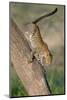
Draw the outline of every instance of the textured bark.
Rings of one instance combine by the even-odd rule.
[[[35,60],[31,63],[28,62],[28,60],[31,56],[31,53],[30,48],[22,32],[19,28],[17,24],[15,24],[17,23],[12,20],[14,19],[10,19],[10,49],[11,61],[13,64],[18,76],[19,76],[20,79],[27,91],[29,95],[29,96],[38,95],[46,95],[50,94],[49,89],[47,84],[46,79],[44,76],[43,69],[42,71],[42,66],[38,63],[36,59],[33,59]]]

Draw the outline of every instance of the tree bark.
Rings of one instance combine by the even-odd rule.
[[[44,95],[49,95],[50,93],[49,88],[46,81],[46,77],[44,77],[44,72],[43,74],[42,66],[38,63],[36,59],[33,59],[35,60],[31,63],[28,62],[28,60],[31,56],[31,53],[30,48],[26,40],[22,31],[22,30],[19,29],[19,27],[13,19],[10,19],[10,59],[13,64],[18,76],[19,76],[20,79],[27,91],[29,95],[29,96]]]

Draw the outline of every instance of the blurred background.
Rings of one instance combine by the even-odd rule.
[[[65,68],[64,61],[64,47],[65,49],[64,44],[64,5],[55,5],[41,4],[23,3],[17,3],[13,2],[15,3],[10,3],[10,17],[13,17],[16,21],[18,23],[19,27],[22,27],[23,24],[29,23],[35,20],[41,16],[48,13],[52,11],[56,8],[58,8],[58,12],[53,15],[49,17],[45,18],[38,23],[38,25],[40,29],[41,35],[43,39],[47,44],[53,56],[53,61],[51,65],[47,67],[45,67],[46,71],[46,74],[49,85],[53,95],[58,94],[64,94],[65,90],[64,92],[64,78],[65,80],[64,75],[65,75],[64,68]],[[28,94],[17,75],[13,67],[11,69],[11,77],[10,81],[11,95],[14,96],[27,96]]]

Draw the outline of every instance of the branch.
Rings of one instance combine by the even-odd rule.
[[[30,56],[31,58],[30,48],[25,38],[23,33],[22,32],[19,28],[15,21],[13,19],[9,20],[11,21],[10,26],[10,44],[11,52],[10,50],[11,60],[12,62],[16,71],[18,76],[19,76],[20,79],[27,91],[29,95],[29,96],[40,95],[46,95],[50,94],[48,84],[47,86],[46,78],[45,78],[43,73],[42,70],[42,66],[38,63],[36,59],[31,63],[28,63],[28,60]]]

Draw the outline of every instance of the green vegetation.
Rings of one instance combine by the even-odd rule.
[[[63,70],[59,71],[56,69],[54,71],[50,70],[52,71],[48,71],[47,75],[47,79],[51,90],[52,94],[64,94],[64,74]]]
[[[10,83],[10,95],[11,97],[24,96],[28,96],[28,94],[26,90],[21,82],[19,78],[14,70],[14,68],[12,68],[11,72],[12,71],[11,77],[10,80],[11,78]]]

